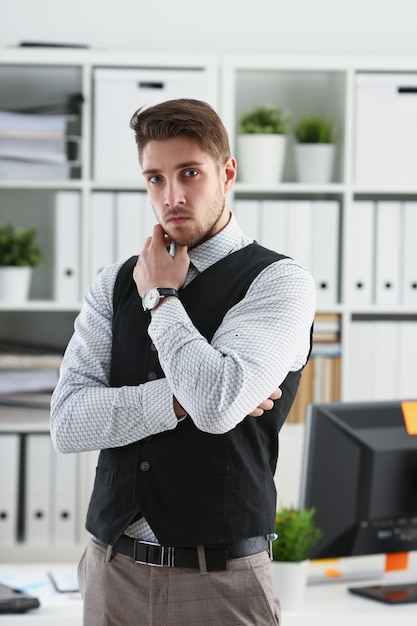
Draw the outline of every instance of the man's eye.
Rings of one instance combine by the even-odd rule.
[[[156,183],[160,181],[160,176],[156,175],[149,177],[149,181],[152,183]]]
[[[194,177],[198,175],[198,171],[195,169],[184,170],[184,175],[187,177]]]

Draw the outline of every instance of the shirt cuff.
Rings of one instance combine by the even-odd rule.
[[[143,414],[149,430],[149,435],[158,434],[165,431],[174,429],[178,425],[178,420],[175,414],[173,406],[173,394],[169,386],[166,377],[155,381],[151,381],[143,385],[143,393],[142,398]]]
[[[174,325],[179,325],[184,327],[188,327],[195,330],[193,325],[181,301],[177,298],[172,298],[159,306],[154,312],[148,330],[149,334],[154,342],[163,337],[167,331],[172,330]]]

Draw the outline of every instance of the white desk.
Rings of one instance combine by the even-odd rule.
[[[30,610],[23,614],[0,614],[0,626],[14,626],[18,625],[35,626],[59,625],[68,626],[82,626],[82,601],[79,593],[57,593],[54,588],[48,575],[48,571],[61,570],[62,572],[76,574],[76,564],[4,564],[0,565],[0,581],[11,586],[15,586],[38,598],[40,602],[40,608]]]
[[[417,626],[417,603],[393,606],[354,596],[348,592],[346,583],[330,583],[308,586],[304,611],[287,611],[283,613],[281,626]],[[82,626],[82,601],[79,594],[62,594],[56,593],[47,575],[48,569],[60,567],[77,569],[75,564],[57,566],[57,564],[6,565],[2,564],[0,568],[0,581],[10,584],[19,579],[25,581],[25,589],[40,599],[41,607],[20,615],[0,615],[0,626],[57,626]],[[391,583],[413,581],[417,580],[417,567],[412,566],[409,571],[388,575],[383,582]],[[361,581],[361,585],[372,583]]]
[[[355,596],[348,591],[346,584],[333,583],[335,584],[314,585],[307,588],[305,606],[303,611],[295,612],[288,611],[283,613],[282,626],[417,626],[417,603],[392,606],[372,600]],[[410,578],[403,575],[399,580],[403,582]],[[358,585],[374,584],[371,582],[362,582]]]

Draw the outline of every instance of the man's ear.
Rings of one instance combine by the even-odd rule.
[[[224,190],[226,194],[232,187],[236,179],[237,169],[236,160],[232,157],[228,157],[224,164],[223,169],[225,176]]]

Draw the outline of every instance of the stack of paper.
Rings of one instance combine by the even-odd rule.
[[[66,135],[67,121],[67,115],[63,114],[48,115],[29,113],[18,113],[6,111],[0,111],[0,179],[69,179],[71,167],[79,166],[80,152],[80,138]]]

